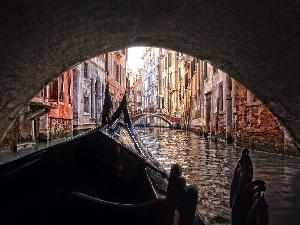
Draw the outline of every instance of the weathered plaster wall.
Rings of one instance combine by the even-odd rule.
[[[72,69],[67,72],[65,72],[60,75],[61,79],[59,85],[58,92],[60,92],[61,82],[63,82],[63,97],[59,100],[54,103],[56,107],[52,107],[48,115],[48,119],[49,137],[50,140],[61,138],[72,135],[73,131],[73,104],[74,100],[73,89],[73,82],[74,70]]]
[[[201,59],[209,60],[240,82],[257,95],[281,121],[296,140],[300,142],[300,97],[299,93],[300,81],[298,74],[300,70],[300,29],[299,0],[275,1],[206,1],[192,0],[188,1],[170,0],[162,1],[158,0],[148,1],[131,0],[125,1],[101,1],[97,0],[85,1],[74,0],[70,1],[55,1],[39,0],[17,1],[5,0],[1,2],[0,22],[0,137],[2,138],[24,105],[41,89],[56,76],[79,62],[103,53],[131,46],[143,45],[163,47],[187,53]]]

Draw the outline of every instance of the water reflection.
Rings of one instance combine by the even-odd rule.
[[[209,142],[203,138],[191,133],[187,133],[180,130],[174,130],[159,128],[136,129],[143,141],[153,155],[163,166],[168,172],[173,163],[179,163],[183,169],[183,175],[190,184],[196,184],[199,192],[199,197],[198,210],[206,219],[211,224],[230,224],[229,194],[231,181],[236,164],[241,155],[241,149],[219,143]],[[286,156],[255,151],[251,151],[250,155],[252,159],[254,170],[254,179],[263,179],[267,184],[267,189],[265,196],[267,202],[269,206],[270,220],[270,225],[291,225],[300,224],[300,159]]]

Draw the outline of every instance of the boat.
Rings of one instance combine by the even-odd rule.
[[[196,209],[198,191],[191,185],[187,185],[185,181],[181,176],[181,170],[180,165],[174,164],[170,172],[166,172],[153,158],[139,137],[130,120],[127,109],[127,103],[125,95],[114,115],[109,116],[109,109],[111,105],[110,98],[106,93],[102,121],[102,125],[57,144],[4,164],[0,166],[0,224],[10,225],[21,224],[39,225],[78,224],[94,224],[169,225],[173,224],[188,225],[204,225],[208,224]]]

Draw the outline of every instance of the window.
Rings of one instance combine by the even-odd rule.
[[[86,63],[84,63],[84,77],[86,78],[89,76],[87,75],[88,69],[88,64]]]
[[[150,77],[147,77],[145,81],[145,89],[146,91],[150,89]]]
[[[185,76],[185,89],[189,88],[188,87],[188,73],[186,73]]]
[[[89,113],[90,108],[89,105],[90,105],[89,102],[89,96],[88,95],[84,95],[84,113]]]
[[[193,56],[193,60],[191,62],[191,78],[193,78],[196,68],[196,61],[194,57]]]
[[[122,75],[122,66],[123,65],[119,64],[119,82],[121,85]]]
[[[96,100],[95,101],[96,107],[95,105],[96,109],[96,113],[100,113],[101,104],[100,101],[99,97],[101,94],[101,87],[100,80],[97,79],[95,85],[96,96],[95,97]]]
[[[252,91],[247,90],[247,103],[256,102],[260,100],[251,92]]]
[[[207,62],[203,62],[203,73],[204,79],[207,79]]]
[[[219,85],[219,111],[222,112],[223,110],[223,85],[222,81]]]
[[[217,71],[217,67],[213,66],[213,73],[214,75]]]
[[[181,100],[183,100],[185,96],[185,87],[183,83],[181,86]]]
[[[168,66],[172,65],[172,52],[171,52],[169,53],[168,54]]]
[[[95,112],[94,114],[95,110],[95,93],[93,93],[93,85],[91,85],[91,103],[90,105],[91,109],[90,107],[91,118],[94,119],[95,119]],[[91,79],[91,84],[93,83],[93,79]]]
[[[71,74],[69,70],[68,75],[68,94],[69,104],[72,104],[72,99],[71,98],[72,94],[71,91],[72,93],[71,84]]]
[[[112,78],[113,76],[116,81],[117,79],[118,74],[117,76],[118,70],[118,66],[115,60],[113,63],[113,72],[114,74],[112,76]]]
[[[182,80],[181,73],[181,69],[180,67],[178,72],[179,80],[180,82]]]
[[[52,81],[49,86],[49,90],[50,96],[49,95],[50,100],[54,101],[58,101],[58,79],[56,79]]]
[[[60,85],[59,94],[59,101],[62,102],[64,101],[64,74],[62,74],[59,78],[59,87]]]
[[[182,90],[180,89],[179,97],[179,101],[183,100],[182,99]]]
[[[116,64],[116,71],[115,76],[115,80],[120,83],[119,80],[119,66],[120,65]]]
[[[42,98],[45,99],[47,98],[47,87],[45,87],[42,89],[43,90],[39,92],[36,97]]]
[[[168,67],[168,60],[167,62],[168,58],[166,56],[165,58],[164,65],[166,70]]]
[[[142,102],[142,96],[137,96],[137,102],[140,103]]]
[[[44,87],[42,92],[42,96],[45,98],[49,97],[47,95],[47,87]]]

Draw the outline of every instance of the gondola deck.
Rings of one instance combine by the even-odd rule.
[[[0,223],[8,225],[17,224],[43,225],[74,224],[142,224],[169,225],[174,213],[175,201],[170,201],[167,196],[168,174],[157,164],[139,138],[132,125],[128,116],[125,96],[122,102],[109,123],[94,129],[58,144],[28,155],[0,166],[0,208],[1,212]],[[193,224],[206,224],[198,212],[193,210],[192,217],[196,214]]]

